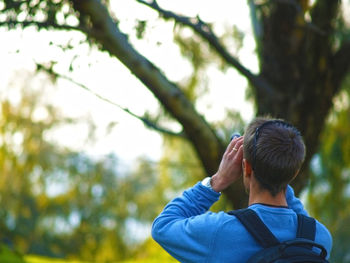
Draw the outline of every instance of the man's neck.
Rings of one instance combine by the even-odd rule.
[[[268,191],[264,190],[260,190],[258,191],[251,191],[249,195],[249,205],[255,204],[256,203],[260,203],[275,206],[288,206],[285,196],[285,192],[283,191],[282,191],[275,196],[272,196]]]

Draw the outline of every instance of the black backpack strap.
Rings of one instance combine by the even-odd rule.
[[[297,234],[297,238],[303,238],[308,239],[314,241],[315,239],[316,228],[316,224],[315,219],[301,214],[297,214],[298,218],[298,225]]]
[[[265,248],[270,247],[276,245],[280,243],[259,217],[254,211],[248,208],[246,209],[234,210],[227,213],[236,216],[245,227],[247,230],[261,246]]]

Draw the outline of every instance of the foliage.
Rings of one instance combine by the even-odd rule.
[[[14,251],[12,251],[9,247],[4,244],[3,243],[0,247],[0,262],[17,263],[26,263],[22,256],[18,253]]]
[[[130,224],[143,229],[150,224],[168,201],[179,192],[204,175],[190,145],[182,145],[182,141],[169,139],[169,145],[183,149],[186,155],[173,156],[178,152],[166,154],[160,162],[156,163],[144,158],[137,160],[133,169],[122,174],[118,172],[118,159],[112,154],[99,159],[92,158],[83,153],[64,148],[50,140],[48,135],[55,132],[56,127],[75,124],[77,120],[67,119],[61,116],[58,110],[51,105],[45,105],[45,84],[42,89],[33,90],[30,78],[25,80],[25,85],[20,91],[17,103],[6,97],[1,101],[0,132],[0,166],[2,173],[0,180],[0,225],[2,237],[8,239],[14,247],[24,254],[36,254],[54,257],[102,262],[125,259],[147,247],[151,248],[156,243],[148,241],[139,248],[141,239],[130,232]],[[26,257],[29,262],[46,262],[44,258]],[[190,166],[183,165],[186,158],[194,160]],[[157,249],[147,260],[152,260],[161,249]],[[191,180],[183,180],[192,176]],[[52,85],[48,81],[46,85]]]
[[[173,258],[152,239],[147,239],[144,243],[138,250],[135,254],[134,259],[128,263],[137,262],[153,263],[164,262],[179,262]]]
[[[313,174],[308,191],[308,205],[311,213],[321,220],[330,230],[333,236],[334,243],[332,253],[332,262],[350,262],[350,256],[348,248],[350,233],[349,223],[350,203],[350,151],[349,153],[350,141],[349,133],[350,127],[349,123],[350,115],[350,84],[349,79],[345,83],[346,86],[343,92],[334,100],[335,106],[333,111],[329,117],[328,123],[322,135],[322,144],[319,152],[314,158],[312,168]]]
[[[157,183],[156,167],[145,160],[139,161],[139,165],[131,174],[117,172],[118,160],[113,154],[96,159],[60,146],[49,139],[55,128],[76,123],[76,120],[63,118],[53,106],[44,104],[45,90],[33,90],[30,83],[27,79],[24,88],[20,90],[19,99],[15,102],[5,96],[0,105],[0,167],[2,175],[0,179],[0,229],[2,238],[10,240],[14,247],[22,253],[38,254],[56,257],[77,258],[101,262],[126,258],[131,244],[136,245],[139,241],[128,234],[130,219],[142,223],[149,223],[161,209],[160,202],[163,194],[160,188],[156,197],[151,191]],[[149,204],[158,204],[158,208],[149,209]]]

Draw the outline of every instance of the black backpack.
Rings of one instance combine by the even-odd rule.
[[[288,241],[280,242],[278,240],[267,227],[253,210],[249,208],[227,212],[230,214],[236,216],[254,238],[263,248],[263,249],[252,256],[246,263],[280,263],[315,262],[327,263],[326,257],[327,252],[323,246],[314,242],[316,229],[316,224],[315,219],[299,214],[298,215],[298,226],[296,238]],[[311,248],[317,248],[317,252]]]

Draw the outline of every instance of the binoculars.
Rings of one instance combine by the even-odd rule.
[[[241,137],[240,133],[236,132],[232,134],[230,140],[231,141],[236,138],[237,138]]]

